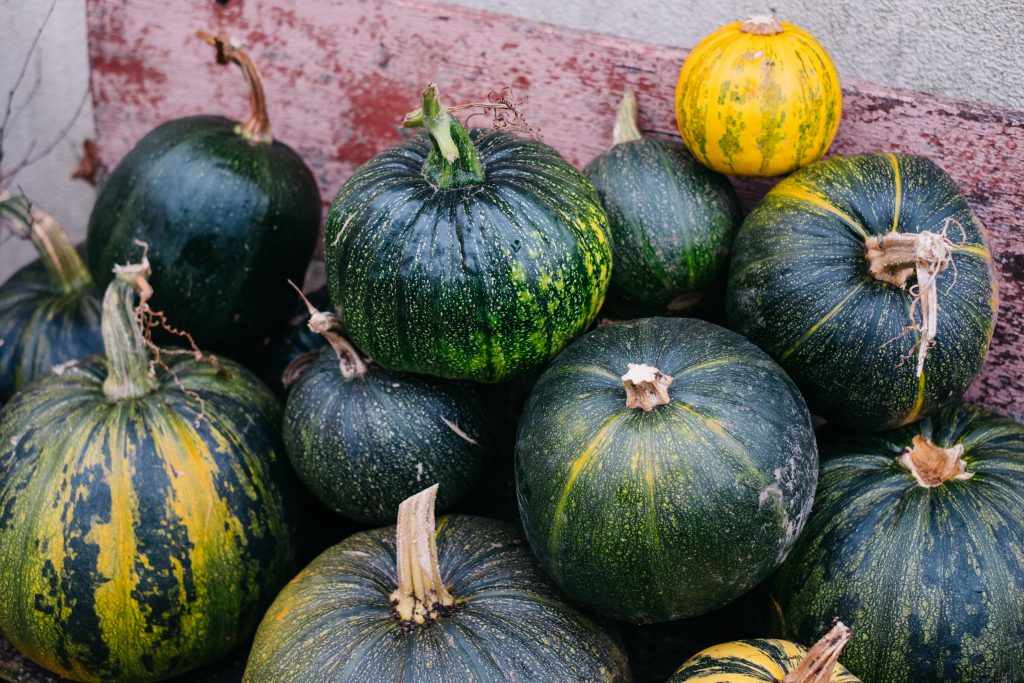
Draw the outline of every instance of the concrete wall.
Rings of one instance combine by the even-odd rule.
[[[536,18],[556,24],[689,48],[717,26],[752,13],[774,9],[780,18],[790,20],[814,33],[831,51],[842,76],[1024,109],[1024,0],[867,0],[775,0],[767,6],[732,0],[444,0],[461,5]],[[9,168],[34,141],[37,148],[52,140],[70,118],[88,84],[84,0],[56,0],[55,10],[46,26],[15,103],[17,108],[38,82],[38,88],[6,135],[3,168]],[[60,220],[76,240],[83,238],[94,191],[87,185],[68,176],[93,125],[88,102],[66,138],[57,144],[52,154],[18,174],[9,185],[21,188]],[[0,0],[0,116],[25,54],[50,5],[50,0]],[[32,256],[32,250],[18,240],[0,238],[0,282]]]

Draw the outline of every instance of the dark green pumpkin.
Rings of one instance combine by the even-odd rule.
[[[704,613],[727,604],[768,576],[780,563],[797,538],[811,507],[817,470],[817,454],[808,411],[795,386],[768,356],[735,333],[697,319],[648,318],[600,327],[566,349],[547,369],[532,391],[521,419],[516,449],[516,480],[522,520],[531,545],[546,569],[569,597],[601,614],[641,623],[670,620]],[[624,386],[634,363],[674,379],[660,398],[647,383],[639,387]],[[627,398],[651,398],[646,407],[627,407]]]
[[[250,636],[266,606],[285,579],[291,552],[291,534],[281,482],[287,471],[279,435],[280,409],[272,394],[250,372],[228,361],[195,360],[192,354],[162,355],[165,363],[149,374],[149,358],[136,318],[132,280],[144,277],[144,270],[134,266],[110,285],[104,304],[103,332],[109,356],[93,356],[28,385],[0,413],[0,630],[26,656],[61,675],[78,681],[137,682],[160,680],[221,657]]]
[[[61,228],[52,217],[36,209],[30,218],[27,208],[19,198],[8,198],[0,202],[0,216],[33,241],[41,257],[18,271],[0,287],[0,405],[36,377],[48,373],[53,366],[102,351],[102,339],[100,333],[100,295],[85,265]]]
[[[291,148],[271,139],[262,104],[262,88],[255,74],[253,116],[243,124],[213,116],[194,116],[170,121],[149,132],[118,164],[100,193],[90,218],[87,242],[89,263],[97,282],[107,284],[113,265],[128,262],[136,253],[135,239],[147,243],[154,270],[155,308],[165,312],[172,326],[189,331],[200,346],[220,350],[231,349],[271,332],[288,318],[294,299],[286,280],[302,282],[317,240],[321,210],[319,192],[311,171]]]
[[[873,154],[831,158],[800,170],[773,188],[743,224],[734,243],[728,290],[728,315],[731,327],[761,346],[786,369],[805,395],[812,410],[830,421],[856,429],[871,430],[907,424],[959,397],[981,369],[993,331],[997,302],[992,260],[982,228],[952,179],[929,159],[913,156]],[[919,324],[922,310],[913,301],[919,278],[912,273],[903,288],[869,274],[868,243],[879,237],[920,235],[927,232],[947,236],[950,262],[936,278],[937,334],[927,351],[921,374],[916,371],[923,336],[912,327],[911,314]],[[904,265],[912,272],[914,259]]]
[[[401,502],[425,487],[442,481],[438,509],[447,510],[477,484],[491,460],[500,417],[478,385],[392,371],[364,362],[344,337],[337,315],[311,310],[310,327],[319,326],[334,348],[323,349],[305,368],[289,394],[284,419],[284,441],[289,458],[300,479],[319,499],[345,517],[368,524],[382,525],[394,520]]]
[[[322,554],[284,588],[265,616],[256,637],[244,677],[244,683],[369,683],[403,681],[438,683],[538,681],[557,683],[630,681],[625,651],[607,630],[564,600],[537,564],[519,530],[511,524],[480,517],[453,515],[439,519],[435,533],[432,512],[425,532],[418,536],[425,554],[436,541],[436,583],[444,582],[448,605],[443,606],[434,592],[426,593],[426,604],[404,593],[396,566],[396,526],[357,533]],[[420,616],[405,620],[398,612],[408,597]]]
[[[340,310],[352,341],[384,368],[452,378],[494,382],[526,373],[543,365],[593,320],[603,302],[611,269],[606,217],[592,185],[549,146],[498,131],[466,130],[437,100],[436,87],[424,90],[424,107],[408,116],[405,125],[426,127],[430,131],[385,151],[361,167],[339,191],[330,211],[325,235],[328,282],[334,304]]]
[[[910,426],[871,435],[828,433],[821,438],[822,467],[816,502],[804,534],[769,586],[783,636],[805,642],[838,615],[858,634],[845,649],[842,662],[867,683],[919,683],[923,681],[1004,682],[1024,680],[1024,510],[1024,426],[970,405],[953,405]],[[925,488],[896,458],[914,447],[914,438],[947,449],[960,446],[970,479],[952,479]],[[954,473],[959,470],[955,452],[951,453]]]
[[[637,100],[632,90],[627,91],[620,105],[612,148],[595,158],[584,171],[597,190],[609,219],[614,261],[606,309],[630,317],[680,314],[705,309],[709,303],[721,300],[730,247],[740,216],[736,195],[728,179],[699,163],[680,141],[667,142],[642,137],[637,126]]]

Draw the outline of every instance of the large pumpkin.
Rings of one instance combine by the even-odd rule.
[[[757,584],[778,566],[797,538],[811,507],[817,471],[817,454],[808,411],[795,386],[771,359],[740,336],[697,319],[649,318],[600,327],[569,347],[549,366],[532,391],[521,418],[516,448],[516,481],[523,524],[534,551],[556,582],[571,598],[601,614],[635,622],[663,621],[696,615],[723,606]]]
[[[39,259],[18,271],[0,287],[0,405],[35,378],[49,372],[53,366],[102,351],[100,328],[100,295],[82,259],[58,223],[48,214],[38,209],[32,209],[22,200],[0,192],[0,227],[5,223],[31,240],[39,253]]]
[[[515,525],[484,518],[457,515],[441,518],[435,530],[433,507],[436,485],[402,503],[397,526],[357,533],[322,554],[285,587],[267,613],[256,636],[244,678],[244,683],[391,683],[398,680],[431,683],[546,681],[561,683],[629,681],[630,677],[625,655],[616,639],[602,626],[565,601],[545,577]]]
[[[352,341],[384,368],[494,383],[539,368],[592,322],[604,299],[611,269],[607,221],[594,188],[551,147],[500,131],[466,130],[438,100],[436,86],[430,85],[424,92],[422,107],[405,118],[406,127],[424,127],[428,131],[378,155],[360,168],[339,191],[330,210],[325,238],[328,284]]]
[[[225,40],[202,34],[217,46],[219,60],[240,63],[251,87],[252,114],[243,124],[216,116],[194,116],[168,121],[147,134],[119,163],[100,192],[90,218],[87,241],[89,264],[98,283],[108,283],[112,267],[133,258],[136,240],[147,242],[154,269],[155,307],[164,311],[173,326],[189,331],[201,347],[226,350],[270,333],[288,318],[294,300],[286,280],[302,281],[319,234],[320,196],[312,173],[293,149],[272,138],[259,71],[245,52],[231,48]]]
[[[824,156],[837,132],[841,116],[842,98],[838,74],[828,53],[814,37],[799,27],[767,17],[753,17],[745,21],[727,24],[703,39],[687,56],[679,76],[675,98],[677,123],[684,142],[697,159],[717,172],[746,176],[775,176],[785,174]]]
[[[804,535],[769,586],[785,637],[806,642],[838,615],[858,634],[843,653],[843,663],[867,683],[917,683],[922,681],[993,682],[1024,681],[1024,660],[1020,649],[1024,639],[1024,426],[975,407],[956,404],[910,426],[873,435],[831,433],[820,440],[823,459],[818,495]]]
[[[286,466],[278,435],[280,410],[271,393],[243,368],[227,361],[195,360],[191,354],[164,354],[154,373],[135,307],[133,284],[146,293],[145,266],[122,267],[103,300],[103,335],[108,355],[90,357],[27,386],[0,413],[0,630],[24,655],[67,678],[105,683],[157,681],[217,659],[247,639],[285,576],[291,545],[283,493],[278,484]]]
[[[740,217],[736,196],[728,179],[705,168],[678,142],[666,142],[641,136],[637,123],[637,99],[632,90],[627,90],[620,105],[611,148],[594,159],[584,171],[595,185],[609,219],[615,260],[608,297],[616,312],[632,318],[647,314],[679,314],[703,308],[712,300],[719,299],[728,262],[729,248]]]
[[[728,289],[728,317],[730,326],[762,347],[784,367],[802,391],[814,413],[855,429],[878,429],[912,422],[962,394],[982,367],[995,324],[997,299],[992,260],[981,225],[951,178],[927,158],[889,154],[834,157],[801,170],[775,186],[745,220],[734,242]]]

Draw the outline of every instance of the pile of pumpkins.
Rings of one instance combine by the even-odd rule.
[[[763,638],[722,643],[681,662],[672,682],[1024,681],[1024,426],[958,401],[984,362],[997,312],[996,280],[983,229],[951,178],[929,159],[893,154],[823,157],[839,126],[842,92],[828,53],[806,32],[768,17],[726,25],[693,49],[682,69],[675,103],[684,145],[641,136],[634,93],[623,95],[610,148],[580,173],[548,145],[498,130],[466,129],[430,84],[402,126],[425,131],[377,155],[341,187],[331,207],[323,242],[329,291],[303,296],[301,327],[294,324],[296,292],[319,239],[320,198],[313,176],[294,150],[273,139],[259,72],[247,54],[224,38],[203,33],[222,63],[238,63],[251,86],[252,115],[242,123],[205,115],[169,121],[148,134],[112,171],[92,212],[84,253],[74,247],[53,219],[19,197],[0,196],[5,222],[37,243],[41,258],[0,287],[0,631],[26,656],[73,681],[159,681],[222,657],[255,635],[243,680],[252,683],[364,681],[629,681],[632,675],[616,621],[644,624],[698,617],[743,599],[767,606]],[[345,518],[362,527],[294,574],[304,538]],[[786,175],[743,220],[727,175]],[[500,501],[513,484],[520,524],[459,512]],[[338,516],[311,514],[313,496]]]

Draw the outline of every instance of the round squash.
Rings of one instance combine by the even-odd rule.
[[[302,281],[318,237],[321,207],[319,192],[311,171],[291,148],[272,138],[259,71],[245,52],[230,47],[224,39],[202,34],[217,47],[219,60],[239,63],[251,87],[252,114],[243,124],[216,116],[194,116],[168,121],[150,132],[119,163],[100,192],[90,218],[87,240],[89,265],[97,282],[106,285],[114,265],[128,262],[134,255],[134,241],[147,242],[154,269],[155,308],[163,310],[172,326],[189,331],[200,347],[231,351],[248,341],[270,333],[288,318],[294,301],[286,280]]]
[[[803,536],[769,586],[784,637],[805,640],[838,615],[858,633],[843,654],[844,663],[867,683],[1024,681],[1024,660],[1019,653],[1024,633],[1024,426],[979,408],[956,404],[912,425],[874,435],[831,433],[821,439],[823,460],[816,504]]]
[[[992,260],[982,227],[952,179],[929,159],[914,156],[873,154],[831,158],[802,170],[775,186],[745,220],[734,243],[727,296],[729,326],[752,340],[779,362],[801,389],[812,410],[828,420],[854,429],[873,430],[909,423],[962,395],[982,367],[994,328],[998,300]]]
[[[319,352],[301,373],[289,394],[284,419],[284,440],[289,459],[302,482],[323,502],[345,517],[367,524],[382,525],[395,518],[401,502],[426,486],[439,482],[446,484],[437,508],[446,510],[463,497],[480,479],[489,462],[499,424],[479,386],[418,375],[388,371],[364,361],[346,338],[337,314],[320,312],[309,301],[309,329],[322,335],[332,347]]]
[[[44,667],[72,680],[108,683],[158,681],[219,658],[249,638],[265,607],[285,578],[292,544],[284,493],[277,483],[288,473],[279,437],[280,409],[271,393],[243,368],[227,361],[196,360],[192,353],[151,357],[138,318],[146,314],[148,264],[121,267],[103,302],[103,334],[107,355],[88,358],[25,387],[0,413],[0,595],[0,630],[21,652]],[[143,293],[143,304],[136,309],[133,286]]]
[[[862,683],[837,661],[843,648],[852,636],[851,630],[839,621],[809,650],[803,646],[785,640],[765,639],[740,640],[706,648],[692,657],[670,678],[668,683]]]
[[[677,123],[685,145],[701,163],[720,173],[748,176],[775,176],[785,174],[823,157],[834,139],[841,118],[842,96],[838,75],[829,54],[815,38],[799,27],[762,16],[727,24],[704,38],[688,55],[680,71],[675,98]]]
[[[607,220],[593,186],[550,147],[499,131],[466,130],[439,100],[433,83],[423,93],[422,108],[409,114],[402,125],[429,131],[384,152],[362,166],[339,191],[329,213],[325,237],[328,280],[333,303],[341,311],[351,340],[383,368],[494,383],[541,367],[594,319],[604,300],[611,269]]]
[[[600,327],[566,349],[546,370],[531,393],[521,418],[516,448],[516,481],[522,520],[532,548],[557,584],[574,600],[603,615],[643,623],[693,616],[721,607],[756,585],[778,566],[798,536],[811,507],[817,471],[817,452],[808,411],[795,386],[771,359],[740,336],[698,319],[649,318]]]
[[[102,339],[100,333],[100,296],[84,263],[59,224],[48,214],[38,209],[32,209],[22,200],[0,191],[0,221],[31,240],[39,253],[39,260],[22,268],[0,287],[0,405],[35,378],[45,374],[54,366],[102,351]]]
[[[357,533],[322,554],[285,587],[267,613],[257,633],[243,681],[247,683],[280,683],[287,680],[308,683],[390,683],[397,681],[453,683],[488,681],[616,682],[630,680],[626,656],[617,640],[603,627],[566,602],[544,576],[515,525],[484,518],[457,515],[441,518],[435,530],[433,506],[436,485],[402,503],[396,526]]]
[[[637,126],[637,99],[631,88],[623,96],[614,131],[612,148],[595,158],[584,171],[597,190],[608,217],[615,259],[608,296],[609,305],[629,316],[682,314],[704,308],[716,293],[711,289],[724,289],[724,277],[728,264],[729,248],[740,219],[737,197],[728,179],[705,168],[678,142],[670,143],[642,137]]]

